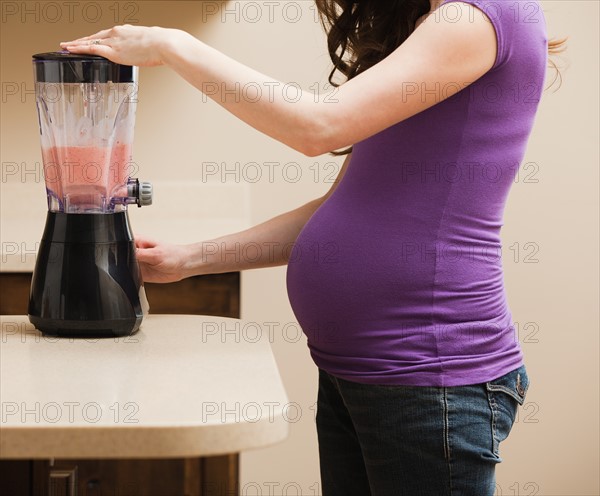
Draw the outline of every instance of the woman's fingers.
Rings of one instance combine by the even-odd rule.
[[[112,39],[108,37],[114,28],[102,30],[92,35],[84,37],[74,40],[60,43],[61,48],[73,53],[98,55],[109,59],[114,55],[114,51],[110,45]],[[97,40],[94,44],[93,42]]]
[[[155,265],[160,262],[162,256],[159,252],[162,250],[158,250],[158,243],[151,239],[140,237],[135,238],[136,253],[136,257],[138,262],[146,264]]]
[[[157,246],[157,242],[149,238],[142,237],[138,236],[136,236],[135,240],[135,244],[137,248],[147,249],[148,248],[152,248],[156,246]]]
[[[110,44],[113,39],[105,37],[110,33],[111,29],[107,29],[90,36],[67,42],[61,42],[60,44],[61,48],[73,53],[88,54],[98,55],[107,58],[114,56],[114,51]],[[97,41],[96,44],[92,42]]]
[[[155,247],[150,247],[146,248],[138,248],[136,251],[136,255],[137,261],[141,264],[146,264],[150,266],[154,266],[161,265],[165,260],[165,255],[162,250]]]
[[[185,250],[183,246],[156,242],[150,239],[141,237],[136,237],[136,257],[140,267],[144,281],[151,282],[172,282],[180,280],[186,276],[183,271],[182,266],[182,262],[185,256]]]
[[[108,36],[110,32],[113,28],[102,30],[94,34],[73,40],[59,43],[61,47],[69,45],[74,45],[84,41],[92,40],[93,39],[104,38]]]
[[[153,251],[152,249],[143,249],[138,251],[137,249],[136,256],[138,263],[145,265],[146,264],[151,266],[159,264],[159,259]]]
[[[114,54],[114,50],[110,47],[105,45],[93,44],[85,44],[80,45],[70,45],[63,47],[67,50],[72,53],[89,54],[96,55],[104,57],[108,59],[112,59],[112,55]]]

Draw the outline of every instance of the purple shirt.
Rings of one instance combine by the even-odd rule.
[[[449,386],[473,384],[495,379],[521,365],[523,358],[504,289],[500,233],[506,199],[525,152],[544,85],[547,60],[547,36],[544,16],[538,1],[492,0],[461,0],[479,7],[490,17],[495,28],[499,48],[494,66],[481,78],[449,98],[354,145],[353,155],[343,180],[304,226],[292,251],[287,273],[287,290],[293,310],[306,336],[315,365],[338,377],[361,383],[433,386]]]

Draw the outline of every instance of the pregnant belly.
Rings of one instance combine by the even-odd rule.
[[[367,331],[373,336],[380,330],[387,330],[401,323],[405,325],[421,325],[431,320],[431,298],[435,267],[435,258],[414,257],[415,239],[430,236],[424,226],[405,226],[401,229],[387,222],[380,222],[341,210],[330,202],[325,204],[313,215],[300,234],[291,253],[287,271],[287,289],[291,305],[297,319],[311,344],[340,341],[340,336],[357,338]]]
[[[400,370],[421,370],[425,373],[439,373],[439,364],[447,358],[451,361],[460,356],[498,355],[509,349],[514,351],[514,339],[502,332],[509,327],[511,318],[506,302],[500,261],[487,257],[488,250],[473,258],[469,255],[473,246],[488,248],[496,242],[468,238],[464,233],[440,224],[441,212],[432,207],[412,210],[373,208],[374,202],[358,208],[334,195],[318,209],[302,230],[291,253],[287,273],[287,289],[293,311],[306,336],[314,360],[321,367],[331,371],[383,375]],[[458,254],[444,249],[449,245],[460,246]],[[446,235],[440,242],[438,236],[441,231]]]

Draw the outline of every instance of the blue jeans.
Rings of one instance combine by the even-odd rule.
[[[448,387],[397,386],[356,383],[335,377],[320,369],[316,422],[318,435],[321,478],[323,496],[492,496],[495,491],[495,465],[500,462],[499,445],[508,435],[513,425],[518,407],[523,404],[529,383],[524,365],[507,374],[484,384]]]

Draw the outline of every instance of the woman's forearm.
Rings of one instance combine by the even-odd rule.
[[[292,247],[301,230],[311,216],[322,203],[323,198],[318,198],[296,209],[280,215],[246,230],[211,240],[198,243],[189,246],[190,252],[184,268],[185,276],[230,272],[256,268],[272,267],[286,264],[290,256]]]

